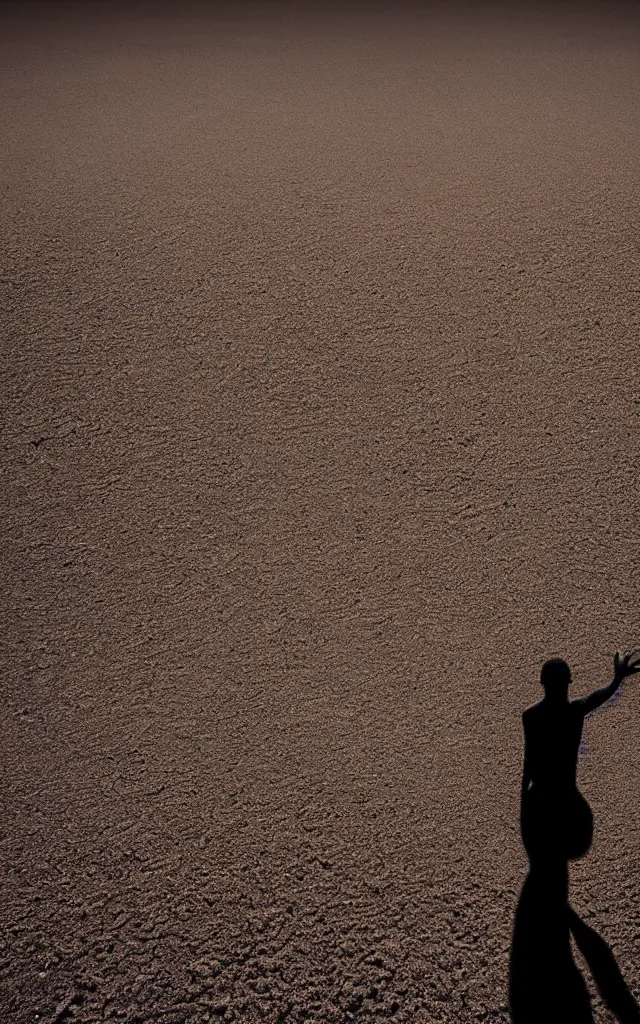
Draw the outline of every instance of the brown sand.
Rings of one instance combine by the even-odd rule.
[[[518,830],[522,708],[537,698],[539,665],[554,653],[568,658],[578,694],[610,680],[613,650],[638,642],[639,215],[640,61],[632,6],[505,13],[314,11],[79,7],[35,4],[2,8],[1,74],[3,399],[2,852],[0,1017],[5,1022],[52,1021],[506,1021],[508,955],[513,915],[526,867]],[[610,944],[629,985],[639,995],[640,684],[632,680],[618,705],[590,720],[579,780],[597,821],[593,849],[572,871],[572,904]]]

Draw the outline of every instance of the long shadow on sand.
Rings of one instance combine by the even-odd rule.
[[[569,860],[584,856],[591,844],[592,828],[591,812],[583,797],[575,790],[570,798],[541,800],[532,790],[523,794],[521,824],[523,841],[530,860],[530,870],[523,887],[516,912],[511,950],[509,988],[511,1017],[514,1024],[587,1024],[594,1020],[588,988],[572,954],[571,935],[586,962],[603,1002],[621,1024],[640,1024],[640,1008],[624,981],[613,954],[607,943],[574,912],[568,903]]]
[[[640,1024],[640,1008],[626,985],[609,946],[595,931],[585,924],[569,905],[569,862],[584,857],[592,844],[593,819],[590,807],[576,786],[576,768],[585,717],[615,696],[625,677],[640,673],[640,660],[633,651],[623,657],[617,652],[614,659],[614,676],[612,682],[581,699],[568,701],[571,671],[565,660],[554,658],[543,664],[540,680],[545,693],[543,700],[523,713],[525,751],[521,799],[521,837],[531,865],[516,910],[511,950],[509,988],[512,1024],[588,1024],[594,1019],[587,985],[573,958],[571,936],[584,957],[604,1004],[621,1024]]]

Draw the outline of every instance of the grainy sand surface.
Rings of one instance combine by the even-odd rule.
[[[609,681],[614,650],[638,642],[640,226],[640,36],[634,7],[436,10],[139,7],[5,4],[0,46],[2,419],[2,768],[0,1020],[15,1022],[353,1021],[507,1022],[507,977],[513,916],[527,867],[518,829],[522,709],[539,697],[539,666],[553,654],[570,661],[576,695]],[[631,989],[639,996],[640,683],[630,680],[618,705],[590,719],[578,779],[597,822],[592,851],[572,869],[572,904],[608,942]],[[609,1020],[594,996],[596,1020]]]

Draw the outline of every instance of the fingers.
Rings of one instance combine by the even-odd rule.
[[[622,670],[625,676],[636,674],[640,671],[640,659],[638,656],[638,649],[634,649],[624,655],[622,662],[619,657],[619,652],[616,653],[615,666],[618,671]]]
[[[637,660],[637,656],[640,652],[637,648],[626,653],[622,659],[622,663],[627,665],[633,660]],[[620,656],[620,652],[616,652],[614,659],[615,665],[619,664],[621,660]]]

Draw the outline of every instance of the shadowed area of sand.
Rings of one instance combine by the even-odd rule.
[[[0,1019],[10,1021],[288,1021],[506,1022],[510,929],[527,865],[518,830],[522,708],[537,699],[540,664],[555,653],[569,660],[579,693],[610,680],[613,650],[638,643],[639,214],[638,189],[640,70],[636,16],[632,5],[528,10],[517,18],[498,8],[331,12],[327,9],[84,6],[50,4],[4,5],[0,50],[2,403],[2,770]],[[630,680],[619,703],[589,722],[579,782],[596,816],[593,850],[572,869],[572,906],[609,943],[631,990],[638,994],[639,687]],[[607,1019],[593,992],[596,1020]]]

